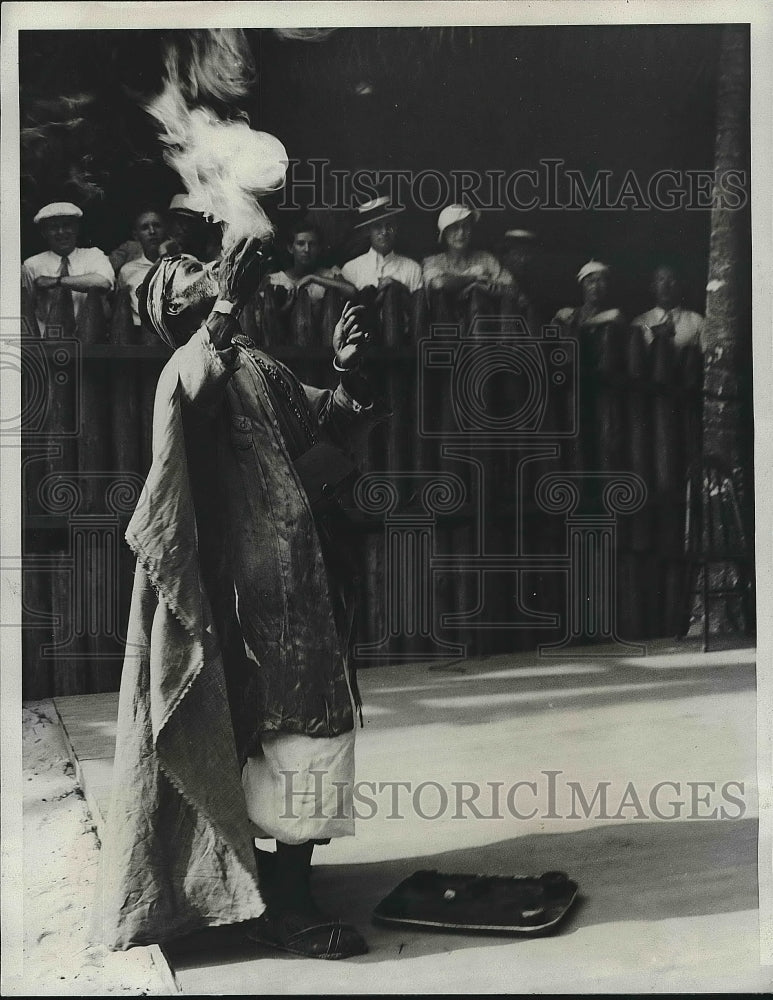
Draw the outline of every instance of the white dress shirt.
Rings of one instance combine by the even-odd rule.
[[[278,271],[268,275],[268,283],[276,287],[282,287],[291,292],[295,289],[301,279],[293,277],[286,271]],[[312,301],[318,301],[323,298],[327,290],[325,286],[315,282],[311,281],[306,284],[307,293]],[[327,268],[323,267],[316,269],[313,273],[325,278],[336,279],[341,278],[341,271],[336,267]]]
[[[141,322],[138,310],[138,303],[137,290],[148,273],[153,268],[154,264],[143,253],[140,257],[130,260],[121,267],[117,280],[117,287],[128,287],[133,321],[135,326],[140,326]]]
[[[704,325],[704,317],[697,313],[677,306],[670,310],[658,306],[636,317],[633,321],[633,325],[640,327],[648,344],[652,342],[654,338],[652,328],[666,323],[670,317],[675,330],[674,343],[676,347],[695,346],[701,347],[701,337]]]
[[[400,282],[412,293],[422,287],[422,270],[417,262],[393,251],[384,256],[371,248],[366,253],[344,264],[342,268],[342,276],[359,290],[371,285],[377,287],[381,279],[388,277]]]
[[[50,291],[38,289],[35,284],[36,279],[42,276],[55,277],[59,275],[63,257],[51,251],[45,251],[24,261],[22,267],[22,279],[24,287],[34,305],[35,312],[42,334],[44,334],[50,306]],[[107,256],[97,247],[76,248],[68,255],[69,267],[69,276],[75,276],[96,273],[110,281],[110,290],[114,287],[115,277],[113,269]],[[81,307],[87,297],[87,293],[73,290],[72,295],[74,313],[76,320]]]

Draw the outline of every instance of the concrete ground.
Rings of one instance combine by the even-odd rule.
[[[22,775],[23,811],[23,896],[15,902],[23,912],[24,935],[22,961],[18,976],[11,974],[11,962],[4,970],[3,996],[133,996],[169,994],[175,990],[158,949],[140,948],[117,954],[92,941],[90,922],[100,849],[94,822],[73,772],[59,720],[51,701],[28,702],[23,708],[22,729],[23,770]]]
[[[357,924],[367,938],[371,953],[358,959],[326,963],[284,955],[247,943],[239,926],[204,932],[165,948],[179,988],[186,994],[497,993],[770,992],[773,968],[760,965],[757,872],[756,710],[754,652],[749,649],[702,654],[689,644],[652,643],[645,658],[600,655],[604,650],[585,649],[552,661],[530,654],[451,664],[378,668],[361,673],[366,727],[358,732],[357,762],[360,798],[357,835],[316,849],[314,879],[322,907]],[[427,867],[449,873],[532,874],[562,868],[580,884],[582,899],[555,935],[542,938],[481,937],[375,927],[369,920],[374,906],[405,877]],[[77,770],[97,815],[109,784],[114,696],[56,700],[72,744],[83,748]]]

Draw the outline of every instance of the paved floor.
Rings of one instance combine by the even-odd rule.
[[[379,668],[362,672],[366,726],[358,734],[358,778],[361,782],[358,834],[315,851],[315,885],[323,907],[356,923],[368,937],[370,954],[347,962],[325,963],[285,956],[246,944],[238,927],[207,931],[167,948],[181,991],[192,994],[487,992],[528,993],[770,991],[773,969],[759,966],[754,652],[749,649],[703,654],[684,644],[657,643],[644,658],[603,657],[588,649],[550,662],[531,654],[446,665]],[[557,935],[539,939],[476,937],[379,928],[369,924],[372,907],[400,881],[421,867],[450,872],[533,874],[560,867],[579,882],[583,899]],[[116,697],[58,698],[57,706],[77,755],[87,797],[98,816],[110,779]]]

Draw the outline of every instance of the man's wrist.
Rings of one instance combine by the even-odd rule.
[[[366,378],[360,370],[359,368],[346,370],[341,373],[340,383],[343,388],[350,397],[363,407],[369,407],[373,402],[373,394]]]
[[[333,369],[340,373],[353,372],[358,370],[360,366],[359,360],[353,365],[348,367],[344,367],[338,364],[337,356],[334,356],[333,363]]]
[[[220,311],[212,311],[206,322],[209,335],[211,341],[216,350],[220,351],[228,349],[231,345],[233,333],[235,332],[236,318],[235,314],[226,314]]]

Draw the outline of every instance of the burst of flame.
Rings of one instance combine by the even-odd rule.
[[[222,119],[211,106],[217,102],[231,108],[247,95],[255,77],[251,55],[242,31],[234,29],[194,33],[187,62],[177,46],[170,46],[165,59],[165,81],[161,94],[148,105],[148,110],[161,126],[160,138],[166,147],[165,158],[181,177],[190,197],[191,208],[200,211],[212,220],[224,223],[223,242],[224,250],[245,236],[267,237],[272,231],[272,225],[256,199],[283,186],[288,163],[287,154],[281,142],[273,135],[252,130],[244,113]]]

